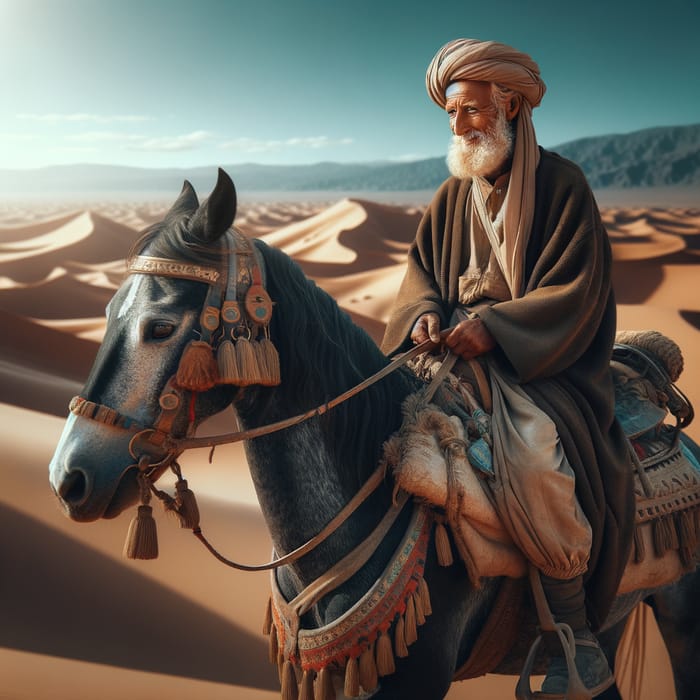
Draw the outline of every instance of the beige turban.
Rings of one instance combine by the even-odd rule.
[[[524,97],[517,120],[512,167],[506,198],[504,202],[503,233],[505,256],[501,266],[513,298],[522,296],[526,282],[524,278],[524,261],[534,214],[535,188],[535,173],[539,160],[539,152],[531,117],[533,108],[539,105],[546,88],[540,77],[539,68],[529,55],[501,43],[471,39],[457,39],[448,43],[439,50],[430,63],[426,75],[426,85],[429,97],[444,110],[446,104],[445,91],[450,84],[459,80],[470,80],[496,83],[519,93]],[[485,211],[479,211],[479,216],[486,216]]]
[[[460,80],[470,80],[492,82],[514,90],[523,95],[533,109],[538,106],[547,88],[540,78],[539,67],[530,56],[511,47],[497,42],[471,39],[457,39],[448,43],[440,49],[432,60],[426,75],[426,86],[429,95],[434,102],[444,109],[446,103],[445,91],[450,83]]]

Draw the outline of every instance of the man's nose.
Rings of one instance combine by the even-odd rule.
[[[460,111],[457,111],[453,121],[453,131],[455,135],[461,136],[467,133],[471,127],[468,117]]]

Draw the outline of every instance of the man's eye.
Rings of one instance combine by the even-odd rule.
[[[151,324],[149,335],[151,339],[159,340],[167,338],[174,332],[174,324],[163,321],[156,321]]]

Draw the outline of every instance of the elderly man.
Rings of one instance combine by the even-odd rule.
[[[536,63],[527,55],[500,43],[461,39],[446,44],[433,58],[425,79],[430,98],[447,112],[453,137],[447,161],[452,177],[443,183],[426,211],[409,252],[407,269],[381,348],[389,355],[429,338],[438,341],[441,328],[453,327],[443,342],[466,361],[476,358],[491,372],[491,384],[508,419],[494,413],[495,424],[515,424],[524,405],[525,424],[518,449],[512,449],[509,480],[521,489],[499,503],[511,536],[540,572],[544,591],[555,619],[572,627],[576,639],[576,668],[595,697],[613,682],[611,671],[591,630],[599,627],[607,614],[627,558],[632,532],[633,499],[627,442],[614,416],[613,390],[609,366],[617,318],[611,283],[611,248],[590,188],[578,166],[537,146],[531,115],[546,91]],[[541,692],[563,698],[568,680],[565,662],[552,647],[553,657]],[[533,446],[527,421],[539,437]],[[508,453],[494,445],[494,458]]]

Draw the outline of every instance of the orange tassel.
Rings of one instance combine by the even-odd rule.
[[[282,668],[281,689],[282,700],[298,700],[299,690],[293,664],[289,661],[285,661]]]
[[[394,646],[395,656],[399,658],[405,658],[409,654],[405,638],[405,624],[403,615],[399,615],[394,630]]]
[[[330,670],[326,667],[323,667],[320,671],[317,677],[316,682],[317,687],[316,700],[335,700],[336,695]]]
[[[277,630],[275,625],[272,625],[270,632],[269,642],[268,657],[271,664],[277,663],[279,650]]]
[[[146,504],[140,504],[138,508],[137,514],[130,524],[124,549],[124,554],[127,558],[145,560],[154,559],[158,557],[158,548],[156,524],[152,514],[152,509],[150,505]]]
[[[378,675],[383,676],[389,675],[395,673],[395,665],[391,641],[386,631],[381,631],[376,643],[376,663]]]
[[[361,686],[366,693],[372,691],[378,686],[378,673],[375,660],[374,647],[372,643],[368,648],[364,650],[360,656],[359,663],[359,668],[360,682]]]
[[[417,625],[420,626],[424,625],[426,620],[423,609],[422,605],[422,601],[419,593],[415,592],[412,595],[412,599],[414,604],[416,620]]]
[[[272,600],[270,596],[267,602],[263,624],[263,635],[268,635],[271,633],[271,629],[273,625],[272,606]]]
[[[409,646],[415,642],[418,638],[417,631],[416,614],[413,596],[409,596],[406,604],[405,619],[405,637],[406,645]]]
[[[190,341],[183,353],[177,371],[175,381],[177,386],[188,391],[201,392],[206,391],[214,387],[218,380],[218,368],[211,346],[203,341]]]
[[[351,698],[358,697],[360,693],[359,666],[358,659],[355,657],[349,657],[346,665],[344,683],[344,695]]]
[[[313,670],[309,669],[304,671],[301,683],[299,700],[315,700],[314,695],[314,682],[315,674]]]
[[[421,578],[419,582],[419,591],[423,608],[423,612],[426,617],[432,614],[432,609],[431,605],[429,589],[427,583],[424,578]]]

